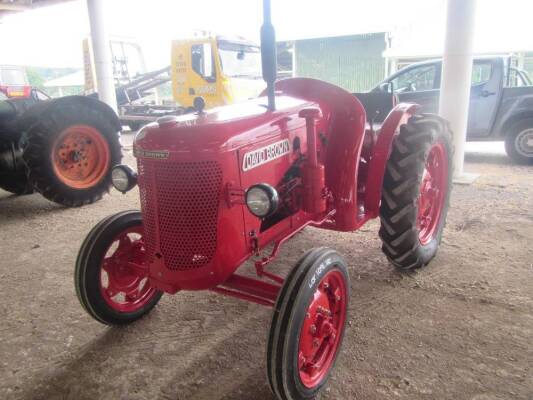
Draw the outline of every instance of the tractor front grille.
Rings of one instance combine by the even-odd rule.
[[[153,260],[158,246],[168,269],[181,271],[203,267],[211,261],[215,253],[217,245],[217,221],[222,182],[222,171],[217,161],[169,162],[157,160],[149,160],[138,158],[139,184],[145,234],[145,245],[149,260]],[[159,246],[157,242],[159,236]]]

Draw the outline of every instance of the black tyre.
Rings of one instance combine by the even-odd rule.
[[[84,101],[74,101],[62,101],[51,105],[44,104],[39,107],[40,112],[28,111],[29,116],[21,119],[32,122],[27,125],[21,142],[23,150],[23,159],[27,167],[28,178],[31,185],[47,199],[66,206],[75,207],[92,203],[102,198],[103,194],[108,191],[111,184],[111,168],[120,162],[122,156],[115,116],[103,111],[101,103]]]
[[[22,171],[18,173],[0,173],[0,188],[13,194],[18,195],[26,195],[34,193],[33,187],[29,183],[25,171]]]
[[[120,325],[130,323],[150,312],[160,299],[163,293],[151,286],[148,277],[148,266],[146,262],[144,250],[142,218],[139,211],[124,211],[108,217],[101,221],[93,228],[84,241],[80,249],[76,262],[74,280],[77,295],[80,302],[89,315],[98,321],[110,325]]]
[[[21,152],[15,144],[10,142],[0,143],[0,188],[16,195],[24,195],[33,193],[33,187],[28,181],[26,174],[26,168],[21,157]]]
[[[402,270],[407,270],[421,267],[429,263],[436,254],[443,234],[452,186],[452,156],[451,133],[447,123],[442,119],[433,115],[413,116],[406,125],[401,126],[399,134],[395,138],[391,154],[387,164],[383,185],[380,212],[381,227],[379,233],[382,243],[382,250],[393,265]]]
[[[289,400],[312,399],[325,384],[333,368],[343,340],[349,297],[349,279],[345,262],[336,251],[326,248],[316,248],[306,253],[292,269],[281,290],[274,309],[267,345],[267,375],[272,392],[281,400]]]
[[[505,147],[507,155],[516,162],[520,164],[533,164],[533,119],[527,119],[521,120],[512,125],[505,139]]]

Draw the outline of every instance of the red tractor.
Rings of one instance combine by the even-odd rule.
[[[46,94],[29,86],[24,69],[17,67],[0,65],[0,188],[18,195],[29,194],[37,191],[50,200],[63,205],[73,207],[84,205],[99,200],[111,185],[111,168],[122,160],[119,131],[121,127],[119,119],[111,108],[100,101],[82,96],[69,96],[51,100]]]
[[[277,399],[311,399],[323,387],[332,369],[341,346],[347,315],[350,287],[346,262],[334,249],[320,247],[309,250],[284,278],[266,268],[278,255],[281,245],[307,226],[344,232],[355,231],[372,218],[380,217],[383,251],[394,266],[402,270],[410,270],[427,265],[436,254],[444,228],[451,188],[451,156],[450,133],[447,123],[435,115],[417,115],[417,104],[397,104],[380,125],[368,123],[364,106],[357,97],[333,85],[313,79],[288,79],[275,82],[275,56],[273,30],[269,16],[269,3],[265,0],[265,23],[262,29],[263,72],[268,88],[264,96],[239,104],[221,107],[210,111],[176,117],[165,117],[144,127],[136,136],[134,146],[139,175],[126,166],[115,166],[112,174],[115,187],[124,193],[138,183],[142,211],[125,211],[106,218],[94,227],[82,245],[76,262],[75,279],[78,297],[85,310],[95,319],[105,324],[116,325],[131,323],[149,312],[165,293],[174,294],[183,290],[206,290],[272,307],[273,311],[266,352],[268,381]],[[236,273],[239,266],[255,257],[255,278]],[[376,99],[362,96],[369,109],[376,109]]]

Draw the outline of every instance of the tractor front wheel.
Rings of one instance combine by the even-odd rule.
[[[327,248],[317,248],[306,253],[292,269],[283,286],[277,300],[269,333],[267,352],[267,373],[271,389],[278,399],[291,399],[295,400],[312,399],[325,384],[333,368],[342,343],[347,315],[349,296],[349,282],[346,264],[337,252]]]
[[[106,218],[97,224],[91,231],[81,246],[76,262],[75,273],[75,285],[78,299],[88,314],[98,321],[110,325],[120,325],[130,323],[140,318],[152,310],[162,296],[162,292],[151,286],[148,276],[148,266],[145,255],[144,236],[141,213],[137,211],[125,211]]]
[[[447,123],[441,118],[431,115],[412,116],[408,123],[400,127],[400,132],[395,138],[391,154],[386,169],[382,191],[380,213],[381,227],[379,233],[383,245],[382,250],[393,265],[402,270],[409,270],[427,265],[436,254],[444,229],[452,185],[452,156],[451,133]]]

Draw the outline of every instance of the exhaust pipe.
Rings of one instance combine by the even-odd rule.
[[[261,28],[261,47],[262,69],[262,76],[267,85],[268,107],[270,111],[275,111],[275,89],[274,87],[277,75],[277,60],[276,47],[275,30],[271,20],[271,7],[270,0],[263,0],[263,24]]]

